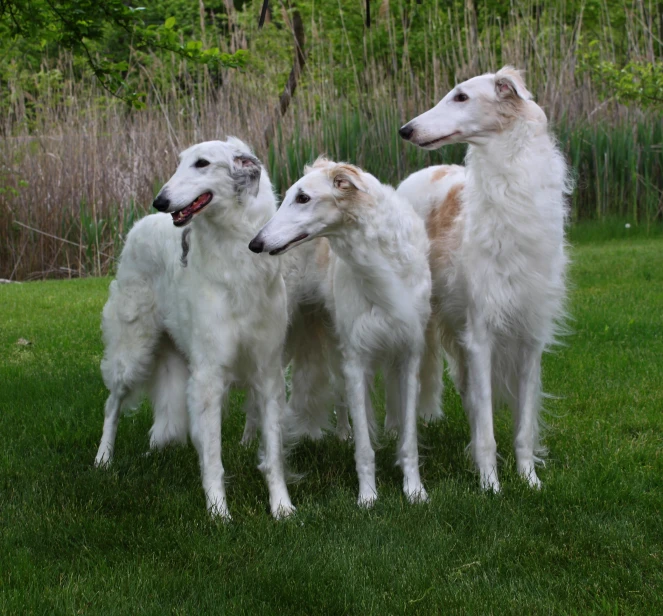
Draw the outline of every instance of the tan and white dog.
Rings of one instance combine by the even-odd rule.
[[[370,437],[373,419],[368,386],[377,365],[385,365],[396,374],[395,380],[399,385],[400,435],[398,461],[404,473],[403,490],[411,502],[427,500],[427,494],[420,480],[417,438],[417,405],[420,363],[425,347],[425,333],[430,314],[431,280],[428,259],[429,244],[424,224],[408,203],[397,196],[393,188],[383,185],[374,177],[351,165],[318,159],[288,191],[279,210],[250,243],[251,250],[276,255],[322,236],[329,240],[318,244],[315,262],[326,307],[332,318],[341,353],[341,371],[345,386],[345,396],[353,423],[356,465],[359,478],[359,505],[371,506],[377,497],[375,474],[375,456]]]
[[[185,443],[189,433],[198,452],[208,511],[229,519],[221,457],[221,424],[223,400],[231,384],[237,382],[251,388],[262,427],[263,447],[260,467],[267,480],[272,515],[279,518],[294,511],[285,484],[280,422],[286,398],[281,360],[287,324],[286,291],[278,260],[259,259],[245,248],[247,243],[277,210],[272,186],[262,165],[247,146],[236,138],[197,144],[181,154],[178,169],[155,198],[154,207],[171,215],[160,213],[143,218],[130,230],[102,318],[105,349],[101,370],[110,394],[106,403],[103,433],[95,464],[107,465],[112,459],[120,410],[145,389],[153,402],[154,424],[150,432],[150,446],[159,448],[170,442]]]
[[[485,74],[459,84],[434,107],[401,127],[400,136],[420,147],[433,150],[450,143],[468,142],[467,166],[434,166],[413,174],[398,187],[398,194],[408,200],[426,222],[430,238],[435,317],[442,331],[442,340],[469,418],[471,430],[471,451],[484,488],[498,491],[496,443],[493,431],[493,398],[503,399],[512,407],[515,433],[514,440],[518,471],[534,488],[541,485],[535,469],[539,451],[540,374],[542,351],[553,342],[557,326],[564,316],[566,264],[564,229],[567,214],[566,197],[572,189],[565,161],[548,132],[545,113],[533,100],[519,72],[507,66],[495,74]]]

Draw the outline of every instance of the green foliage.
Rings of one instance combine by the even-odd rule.
[[[604,98],[613,98],[624,104],[636,104],[644,108],[663,105],[663,62],[642,62],[632,61],[621,67],[612,62],[602,61],[591,67],[591,73]]]
[[[200,40],[191,40],[184,42],[176,30],[177,19],[170,15],[161,23],[147,23],[144,19],[145,7],[130,7],[120,0],[5,0],[0,5],[0,36],[7,41],[11,58],[17,64],[41,63],[41,55],[48,50],[66,49],[72,51],[81,58],[108,91],[138,108],[144,107],[144,94],[133,89],[127,79],[132,60],[132,53],[173,53],[186,60],[213,68],[220,66],[236,68],[246,65],[247,51],[240,50],[233,54],[220,51],[218,47],[204,47]],[[124,43],[122,52],[112,52],[120,42]],[[20,55],[21,51],[28,51],[28,59]],[[5,67],[8,62],[6,57],[2,63]],[[17,42],[18,49],[12,49]],[[112,53],[107,54],[107,46]]]

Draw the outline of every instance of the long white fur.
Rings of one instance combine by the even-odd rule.
[[[298,250],[288,252],[281,257],[283,271],[288,297],[288,329],[283,357],[283,366],[290,368],[291,386],[283,424],[284,440],[292,444],[304,437],[319,441],[332,427],[329,413],[333,405],[336,412],[336,433],[341,440],[347,439],[351,432],[346,404],[344,398],[338,346],[338,337],[334,329],[333,319],[328,310],[325,298],[332,292],[326,266],[321,268],[318,260],[330,252],[327,238],[317,238],[300,246]],[[250,392],[245,405],[246,423],[241,443],[248,445],[257,435],[257,411],[253,397]]]
[[[286,398],[281,358],[287,323],[286,292],[278,260],[261,259],[247,250],[247,243],[276,211],[271,182],[248,147],[236,138],[202,143],[182,152],[177,170],[156,198],[167,199],[169,213],[179,211],[208,191],[214,195],[210,203],[191,220],[190,251],[185,268],[180,261],[182,233],[168,214],[154,214],[139,221],[129,233],[102,320],[105,349],[101,369],[110,394],[106,404],[103,434],[96,459],[97,466],[111,462],[120,411],[137,392],[146,389],[152,400],[155,421],[150,433],[150,446],[159,448],[170,442],[186,442],[188,432],[198,452],[207,507],[213,515],[229,518],[221,457],[221,423],[223,399],[234,381],[250,386],[259,411],[264,449],[260,466],[268,483],[271,512],[276,518],[294,511],[285,485],[281,436],[281,417]],[[209,165],[197,168],[196,162],[204,159]]]
[[[250,244],[255,251],[281,251],[322,236],[328,237],[331,251],[327,258],[316,261],[321,271],[321,288],[326,308],[331,316],[341,352],[341,371],[345,386],[345,395],[353,422],[356,465],[359,481],[358,503],[363,506],[371,506],[377,498],[375,475],[375,456],[370,437],[373,419],[368,384],[378,363],[392,364],[400,384],[400,436],[398,462],[404,473],[403,490],[411,502],[427,500],[427,495],[419,476],[416,412],[419,386],[418,377],[420,364],[425,345],[425,333],[430,314],[431,277],[427,259],[429,243],[423,222],[406,202],[399,198],[391,187],[382,185],[376,178],[354,167],[321,159],[306,170],[304,176],[289,189],[278,212]],[[308,201],[302,203],[302,194]]]
[[[398,194],[408,199],[423,218],[429,221],[437,208],[443,208],[453,186],[461,185],[459,214],[448,231],[449,259],[431,261],[435,302],[445,350],[450,359],[470,423],[472,437],[470,447],[484,488],[499,491],[492,407],[493,396],[508,402],[513,410],[515,454],[519,473],[534,487],[541,486],[535,468],[540,448],[538,429],[541,392],[540,371],[542,351],[553,342],[557,326],[564,315],[566,257],[564,231],[567,208],[564,197],[572,188],[563,156],[548,133],[546,116],[531,98],[519,73],[507,66],[497,73],[478,76],[457,86],[436,106],[401,128],[401,135],[419,146],[432,150],[448,143],[468,142],[467,167],[432,167],[413,174],[398,187]]]

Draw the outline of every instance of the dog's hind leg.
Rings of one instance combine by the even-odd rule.
[[[286,517],[295,511],[290,499],[285,481],[281,414],[285,406],[285,383],[280,365],[277,370],[272,366],[268,373],[266,371],[259,375],[254,384],[256,400],[260,409],[262,441],[261,462],[259,466],[265,477],[268,487],[271,513],[275,519]]]
[[[246,394],[245,403],[244,401],[243,409],[246,415],[245,426],[240,443],[243,445],[248,446],[256,438],[258,425],[259,425],[259,411],[253,389],[249,389]]]
[[[101,442],[95,460],[95,465],[100,466],[110,463],[114,452],[114,447],[120,413],[123,407],[142,388],[152,369],[154,352],[158,339],[158,331],[152,311],[153,302],[151,290],[145,286],[129,284],[121,290],[115,280],[110,286],[110,297],[103,311],[102,328],[106,346],[101,365],[101,369],[104,381],[110,392],[105,407],[105,417]]]
[[[421,391],[419,401],[419,416],[426,422],[432,422],[442,419],[444,415],[441,407],[443,392],[443,371],[442,348],[440,337],[439,328],[434,317],[429,320],[426,332],[426,343],[424,352],[421,362],[420,378],[421,382]]]
[[[287,406],[286,421],[288,436],[295,438],[306,436],[315,440],[322,438],[325,430],[329,428],[329,409],[331,401],[330,382],[330,370],[328,359],[330,341],[326,330],[317,312],[301,313],[294,317],[289,331],[287,344],[292,361],[292,382],[290,399]]]
[[[144,376],[151,366],[152,362],[152,348],[144,349],[144,353],[133,357],[126,355],[115,359],[105,358],[102,362],[102,371],[110,390],[110,394],[105,405],[105,415],[101,441],[95,460],[95,466],[104,466],[109,464],[112,460],[119,418],[123,407],[128,405],[139,393],[145,382]],[[112,379],[107,377],[112,370]]]
[[[384,430],[386,434],[397,434],[400,430],[401,426],[400,422],[401,408],[401,393],[398,370],[396,366],[390,364],[384,368],[383,375],[385,390],[385,405],[386,409]]]
[[[105,415],[102,436],[95,460],[95,466],[99,467],[108,465],[112,460],[119,418],[122,405],[128,394],[128,388],[119,388],[111,393],[108,398],[105,405]]]
[[[150,432],[150,448],[161,448],[172,442],[186,445],[188,430],[188,418],[186,406],[186,389],[190,373],[185,359],[168,337],[164,335],[156,355],[154,371],[148,384],[148,392],[153,408],[154,422]]]
[[[515,435],[514,446],[518,471],[532,488],[541,488],[541,482],[537,476],[535,468],[535,451],[538,445],[538,419],[541,390],[540,374],[542,350],[540,346],[533,344],[523,344],[519,354],[517,405],[517,413],[514,413],[515,419],[514,431]]]
[[[417,436],[417,415],[416,408],[419,385],[418,375],[420,366],[420,356],[411,355],[402,361],[400,375],[401,409],[401,427],[399,445],[398,463],[404,473],[403,484],[403,491],[411,503],[428,501],[428,496],[421,482],[419,468],[419,462]]]
[[[345,392],[345,386],[341,363],[341,355],[336,337],[329,336],[327,341],[328,345],[328,359],[330,387],[334,404],[334,409],[336,417],[336,434],[339,440],[347,440],[352,434],[348,413],[348,407]]]

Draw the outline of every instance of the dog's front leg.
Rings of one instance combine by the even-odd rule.
[[[443,381],[443,371],[442,346],[440,338],[440,330],[435,314],[429,320],[425,336],[426,341],[424,354],[421,363],[421,393],[419,403],[419,416],[426,422],[436,422],[444,417],[441,406],[444,386]]]
[[[519,354],[518,387],[518,406],[514,431],[514,446],[517,463],[518,471],[532,488],[541,488],[541,483],[536,473],[534,462],[534,449],[538,434],[538,416],[540,404],[540,375],[542,348],[537,344],[529,344],[525,343],[522,347]]]
[[[419,468],[417,433],[417,401],[419,390],[419,379],[420,359],[418,355],[411,354],[402,361],[400,374],[401,410],[401,426],[398,461],[404,474],[403,490],[410,502],[424,502],[428,501],[428,496],[421,482]]]
[[[257,401],[261,412],[263,445],[264,451],[259,469],[264,473],[268,485],[271,514],[277,519],[286,517],[295,511],[289,496],[285,481],[282,440],[282,418],[285,405],[285,384],[282,370],[278,362],[274,362],[273,367],[269,374],[260,375],[254,385]]]
[[[471,447],[474,461],[479,471],[481,488],[498,492],[500,488],[497,471],[496,444],[493,427],[491,368],[491,337],[483,320],[471,314],[465,335],[465,343],[467,366],[467,386],[464,398],[464,403],[469,419],[472,438]]]
[[[366,507],[372,506],[377,498],[375,475],[375,454],[371,444],[368,417],[366,377],[366,370],[359,357],[353,354],[347,354],[344,358],[342,369],[346,386],[346,397],[352,419],[355,443],[355,457],[359,483],[358,505]]]
[[[231,520],[227,505],[224,481],[224,471],[221,459],[221,429],[222,403],[227,387],[222,375],[211,366],[193,367],[188,386],[188,404],[192,441],[198,452],[203,486],[205,492],[207,508],[211,515]]]

